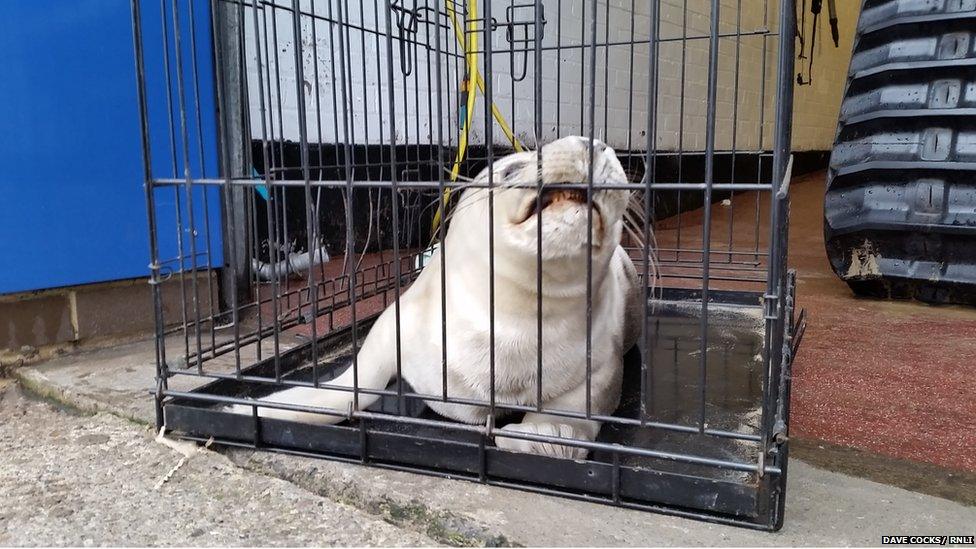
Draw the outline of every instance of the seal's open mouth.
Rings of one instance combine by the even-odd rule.
[[[541,194],[541,200],[538,199],[538,195],[531,200],[527,205],[521,218],[518,223],[522,223],[526,221],[552,205],[564,203],[586,204],[587,200],[587,194],[585,190],[571,189],[555,189],[553,190],[544,190]],[[595,201],[593,201],[594,210],[599,214],[599,207]]]

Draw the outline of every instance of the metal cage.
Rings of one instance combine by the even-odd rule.
[[[802,323],[793,306],[794,278],[786,266],[795,15],[792,1],[764,0],[162,0],[157,3],[132,0],[156,322],[157,364],[155,399],[158,425],[183,437],[433,474],[775,531],[783,524],[787,472],[790,368]],[[597,418],[603,425],[596,441],[561,441],[590,450],[584,461],[502,451],[494,443],[503,421],[543,406],[464,401],[490,410],[486,424],[455,423],[432,412],[424,402],[453,399],[446,385],[443,394],[419,394],[399,377],[386,390],[345,389],[383,397],[369,409],[326,409],[255,400],[284,387],[324,387],[351,362],[379,312],[396,307],[398,333],[412,319],[399,316],[399,300],[430,259],[431,243],[443,241],[447,222],[434,222],[453,205],[444,192],[474,185],[468,180],[514,150],[533,149],[573,133],[614,146],[633,190],[641,223],[622,242],[639,272],[644,320],[638,345],[625,355],[622,402],[614,414]],[[344,417],[337,425],[315,425],[260,416],[265,407]],[[588,197],[610,185],[590,178],[574,186]],[[228,413],[222,405],[250,405],[251,414]],[[142,45],[150,40],[163,45],[151,59]],[[526,307],[527,314],[540,315],[541,300]],[[593,337],[587,316],[587,352]],[[546,328],[538,318],[538,342]]]

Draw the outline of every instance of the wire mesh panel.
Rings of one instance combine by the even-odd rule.
[[[785,497],[790,363],[798,341],[786,255],[794,13],[789,2],[753,0],[239,0],[132,2],[143,129],[157,332],[157,418],[160,425],[191,438],[348,460],[767,529],[781,527]],[[205,160],[199,126],[210,100],[218,105],[220,163]],[[223,232],[220,276],[208,271],[217,231]],[[156,218],[177,214],[177,235],[157,232]],[[160,58],[145,58],[143,42],[162,42]],[[200,80],[214,78],[214,98],[201,97]],[[198,211],[205,198],[208,211],[218,209],[222,228]],[[199,72],[202,57],[215,68],[213,75]],[[179,242],[172,258],[158,243]]]

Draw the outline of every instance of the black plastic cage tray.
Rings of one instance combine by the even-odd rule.
[[[470,425],[451,424],[428,409],[420,398],[407,401],[408,416],[442,421],[438,427],[371,418],[350,420],[337,425],[322,426],[219,411],[218,404],[225,397],[259,397],[275,390],[273,356],[241,371],[245,380],[219,379],[164,403],[166,428],[186,438],[234,446],[244,446],[458,478],[605,503],[773,530],[781,522],[772,518],[781,504],[785,472],[759,462],[764,327],[760,293],[711,290],[709,297],[706,372],[700,370],[701,291],[665,289],[650,305],[647,329],[647,345],[640,344],[625,356],[624,389],[616,417],[637,418],[640,410],[642,352],[647,358],[645,426],[605,423],[597,440],[646,451],[640,454],[594,450],[586,460],[568,460],[498,450],[483,432],[475,432]],[[348,329],[320,338],[320,349],[330,349],[332,360],[319,366],[326,378],[336,375],[349,363],[351,344]],[[278,365],[285,380],[311,380],[311,341],[281,354]],[[381,398],[370,411],[397,413],[396,396]],[[747,434],[751,440],[723,437],[701,432],[706,428]],[[516,414],[498,421],[495,428],[519,419]]]

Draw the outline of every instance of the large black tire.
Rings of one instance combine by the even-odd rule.
[[[827,253],[834,271],[858,294],[876,297],[914,298],[929,302],[976,304],[976,0],[865,0],[860,18],[827,181],[824,228]]]

